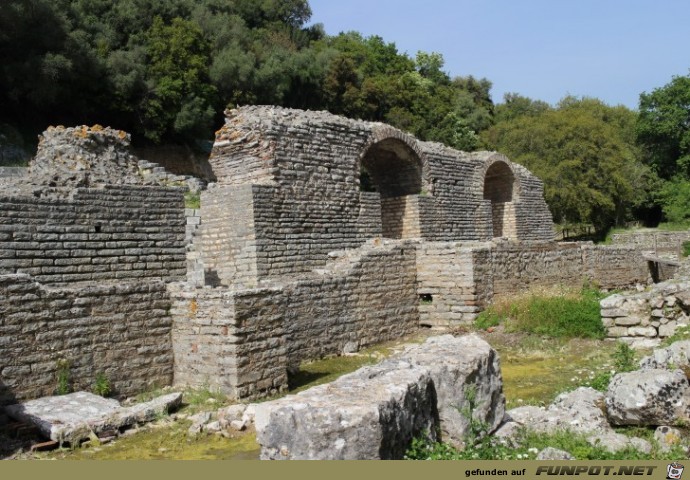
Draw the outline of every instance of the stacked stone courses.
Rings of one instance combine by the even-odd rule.
[[[186,274],[184,251],[184,219],[181,194],[177,189],[155,189],[143,187],[107,187],[103,189],[77,189],[71,201],[56,202],[52,200],[26,197],[0,197],[3,208],[0,212],[0,273],[23,273],[31,275],[40,283],[67,283],[93,280],[102,281],[149,277],[170,280],[181,280]]]
[[[74,387],[86,388],[103,372],[121,395],[131,395],[150,387],[173,384],[211,387],[239,399],[265,397],[287,391],[289,374],[306,361],[353,352],[370,345],[408,335],[420,327],[446,328],[473,321],[497,294],[508,294],[539,284],[579,285],[587,279],[612,289],[648,281],[647,265],[635,247],[555,243],[551,216],[543,197],[543,182],[497,152],[459,152],[437,143],[422,142],[388,125],[342,118],[328,113],[255,106],[226,111],[226,124],[218,131],[209,162],[215,182],[202,192],[200,209],[184,209],[182,189],[164,186],[179,180],[161,167],[131,155],[127,133],[100,127],[53,128],[45,132],[27,178],[4,179],[0,196],[0,343],[8,353],[0,358],[0,404],[47,394],[55,390],[59,362],[68,361]]]
[[[97,127],[51,128],[42,136],[36,158],[31,163],[27,177],[4,178],[0,195],[0,405],[56,393],[59,371],[69,379],[66,388],[90,390],[98,375],[105,375],[117,395],[133,395],[157,385],[170,385],[173,379],[173,358],[171,338],[171,302],[165,283],[184,279],[187,272],[185,254],[185,217],[182,189],[158,186],[151,176],[144,178],[139,168],[139,160],[128,152],[129,137],[125,132]]]

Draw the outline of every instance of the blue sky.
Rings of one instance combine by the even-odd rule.
[[[310,0],[313,23],[323,23],[328,35],[355,29],[365,35],[379,35],[413,57],[418,50],[443,53],[446,71],[452,76],[467,75],[486,78],[493,82],[492,96],[495,103],[502,101],[504,92],[515,92],[553,104],[566,95],[597,97],[612,105],[622,104],[636,109],[640,93],[665,85],[676,75],[687,75],[690,68],[690,0],[680,0],[381,0]]]

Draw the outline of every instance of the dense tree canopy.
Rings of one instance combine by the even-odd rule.
[[[133,132],[134,142],[187,143],[210,138],[226,107],[247,104],[272,104],[305,109],[322,109],[360,119],[387,122],[424,140],[441,142],[461,150],[497,148],[544,179],[546,198],[557,222],[593,222],[600,230],[634,217],[646,219],[663,209],[666,219],[690,221],[690,76],[675,77],[667,85],[641,95],[639,114],[622,107],[610,107],[597,100],[566,97],[556,106],[511,93],[495,106],[490,95],[491,81],[470,76],[452,78],[444,69],[444,58],[437,52],[419,52],[412,58],[378,36],[365,37],[354,31],[328,37],[320,25],[308,25],[312,13],[307,0],[29,0],[3,0],[0,7],[0,138],[20,145],[22,139],[35,138],[48,124],[105,124]]]
[[[557,223],[593,223],[600,231],[626,220],[632,208],[645,199],[644,187],[650,174],[643,165],[631,134],[636,118],[635,113],[624,107],[610,107],[595,99],[566,97],[555,108],[520,96],[507,95],[505,104],[497,106],[497,115],[502,119],[482,136],[485,142],[531,170],[544,181],[546,199]]]
[[[323,109],[357,118],[387,121],[425,139],[441,141],[469,150],[477,146],[477,132],[491,123],[490,82],[469,77],[452,79],[444,72],[441,54],[420,52],[415,59],[398,52],[395,46],[377,36],[365,38],[354,32],[327,38],[320,25],[306,26],[312,14],[307,0],[84,0],[6,0],[0,4],[0,52],[5,60],[0,67],[0,122],[11,123],[34,135],[50,123],[105,123],[134,132],[136,139],[146,138],[153,142],[190,140],[210,137],[226,105],[247,104],[274,104],[299,108]]]
[[[656,89],[651,93],[642,93],[640,97],[640,109],[637,127],[638,140],[645,150],[647,161],[662,178],[669,179],[677,175],[690,179],[690,76],[675,77],[667,86]]]

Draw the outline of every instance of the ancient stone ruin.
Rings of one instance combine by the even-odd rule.
[[[210,162],[215,183],[202,192],[200,210],[184,210],[183,187],[191,181],[131,155],[127,133],[100,127],[54,128],[46,131],[27,175],[0,178],[0,406],[55,393],[58,374],[67,372],[72,389],[88,389],[98,375],[106,375],[118,395],[131,395],[156,385],[205,385],[239,399],[267,396],[287,389],[287,375],[304,361],[357,350],[370,344],[401,337],[421,327],[444,328],[470,322],[496,296],[537,284],[580,284],[586,279],[609,289],[647,282],[649,267],[635,246],[595,246],[590,243],[556,243],[541,181],[498,152],[463,153],[435,143],[421,142],[391,126],[342,118],[323,112],[308,112],[271,107],[245,107],[227,112],[226,124],[217,133]]]

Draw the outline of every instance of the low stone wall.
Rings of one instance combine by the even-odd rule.
[[[439,328],[443,328],[458,324],[469,323],[487,306],[493,296],[493,278],[491,274],[491,243],[476,245],[452,242],[423,242],[418,245],[417,264],[417,289],[420,299],[419,308],[421,325]]]
[[[609,289],[629,287],[639,283],[646,284],[649,278],[649,272],[646,262],[635,248],[631,247],[600,246],[589,243],[525,243],[497,242],[492,252],[492,268],[495,294],[510,294],[532,286],[568,285],[580,286],[587,281],[594,282],[602,288]]]
[[[647,291],[625,294],[616,294],[601,300],[601,314],[603,323],[607,331],[607,336],[631,343],[644,345],[658,343],[659,339],[665,338],[673,335],[678,327],[690,324],[690,283],[674,280],[654,285]]]
[[[611,238],[613,245],[620,245],[633,246],[643,252],[643,254],[678,259],[682,242],[690,241],[690,231],[680,231],[676,232],[668,231],[656,231],[652,232],[637,232],[613,234]]]
[[[133,395],[156,386],[170,385],[172,381],[173,361],[170,332],[172,320],[168,312],[170,305],[164,283],[154,281],[79,285],[49,288],[38,284],[29,275],[0,275],[0,360],[0,405],[54,394],[58,385],[58,361],[66,361],[71,390],[91,390],[97,375],[102,374],[109,380],[115,394]]]
[[[415,275],[415,248],[412,243],[390,241],[381,245],[369,244],[336,257],[327,268],[316,272],[306,279],[287,281],[280,287],[249,290],[233,290],[225,288],[211,288],[197,289],[184,284],[172,284],[169,288],[174,301],[172,313],[174,318],[173,341],[175,352],[175,383],[216,387],[237,398],[253,398],[273,394],[287,388],[286,370],[297,368],[301,362],[357,350],[369,345],[401,337],[413,332],[419,324]]]

